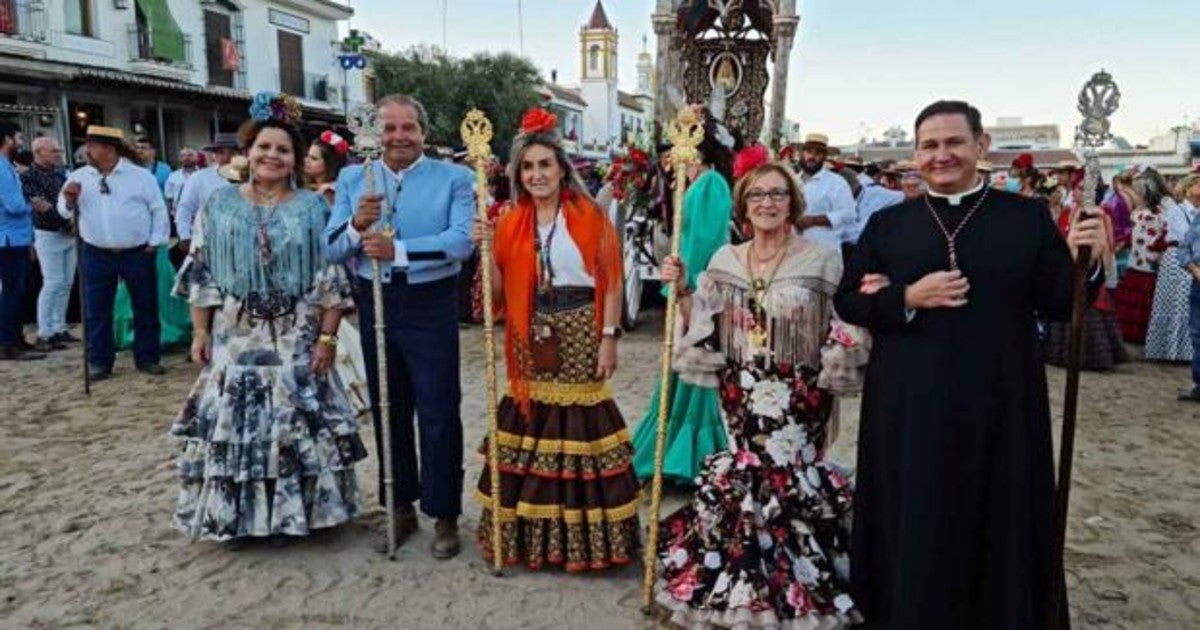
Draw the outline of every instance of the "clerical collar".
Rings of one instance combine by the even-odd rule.
[[[944,194],[935,192],[931,189],[926,192],[931,197],[945,200],[950,206],[959,206],[964,198],[975,194],[983,189],[985,182],[983,178],[979,178],[974,186],[969,190],[959,193]]]

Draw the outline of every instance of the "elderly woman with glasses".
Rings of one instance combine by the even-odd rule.
[[[863,351],[852,344],[836,344],[837,351],[823,350],[827,338],[851,335],[833,316],[833,295],[843,273],[840,251],[805,239],[793,229],[806,206],[791,171],[773,162],[756,168],[739,181],[734,192],[734,208],[740,222],[749,223],[752,237],[747,243],[722,247],[698,278],[694,294],[686,280],[688,271],[677,256],[664,261],[662,277],[679,294],[683,333],[674,361],[681,380],[717,388],[731,448],[708,458],[698,478],[699,486],[691,503],[663,521],[664,536],[659,550],[663,571],[658,602],[674,612],[674,621],[686,627],[837,627],[861,620],[848,591],[850,488],[842,473],[825,463],[836,393],[854,386],[835,377],[834,365],[847,363],[847,353]]]

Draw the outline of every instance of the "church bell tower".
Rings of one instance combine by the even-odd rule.
[[[606,150],[621,145],[621,124],[618,103],[618,84],[617,57],[618,33],[609,20],[601,0],[597,0],[589,20],[580,30],[581,54],[580,92],[587,105],[584,117],[583,140],[585,145],[592,145],[599,150]]]

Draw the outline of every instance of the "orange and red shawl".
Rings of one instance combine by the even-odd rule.
[[[505,357],[511,394],[527,417],[529,412],[529,386],[532,375],[523,369],[517,358],[519,349],[528,356],[530,344],[530,333],[539,265],[535,251],[536,210],[531,199],[525,196],[499,218],[495,233],[495,259],[502,277],[506,327]],[[615,228],[604,213],[590,201],[572,192],[563,195],[562,210],[568,232],[579,249],[586,272],[595,280],[595,319],[596,333],[599,338],[603,324],[605,297],[609,289],[622,283],[622,265],[619,240]]]

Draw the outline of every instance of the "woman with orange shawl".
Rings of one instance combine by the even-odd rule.
[[[474,239],[494,238],[493,301],[506,310],[505,350],[509,390],[497,409],[502,529],[500,551],[506,564],[524,563],[532,569],[557,563],[572,573],[631,563],[638,543],[637,486],[631,467],[632,448],[625,422],[614,402],[607,381],[616,369],[622,289],[621,259],[618,236],[606,213],[593,202],[563,150],[555,116],[537,107],[525,114],[509,162],[513,204],[493,225],[477,222]],[[483,508],[477,539],[486,558],[493,558],[491,482],[486,466],[475,493]]]

